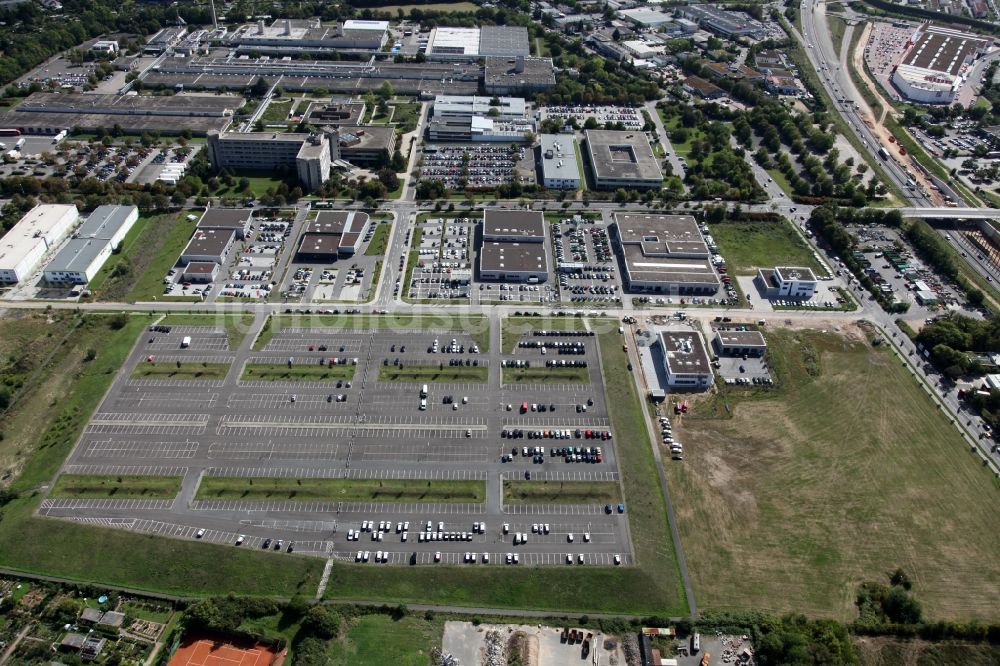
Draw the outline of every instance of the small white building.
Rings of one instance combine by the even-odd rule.
[[[664,330],[659,333],[658,340],[664,359],[664,365],[666,372],[667,384],[670,388],[685,389],[706,389],[712,386],[714,379],[711,363],[701,336],[696,330]]]
[[[573,135],[551,134],[542,134],[540,138],[540,161],[542,169],[542,179],[544,187],[551,189],[562,189],[575,190],[580,188],[582,179],[577,154],[576,140]]]
[[[52,250],[69,234],[79,217],[76,207],[72,205],[50,204],[41,204],[29,211],[0,241],[0,283],[15,284],[31,275],[37,268],[46,254]]]
[[[807,267],[776,267],[772,269],[760,269],[755,279],[755,283],[763,296],[768,299],[781,298],[809,300],[815,295],[817,288],[817,278],[811,269]]]

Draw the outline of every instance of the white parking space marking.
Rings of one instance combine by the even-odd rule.
[[[540,393],[559,392],[578,392],[594,385],[587,383],[565,384],[554,383],[550,384],[537,384],[523,383],[503,384],[499,387],[503,390],[536,392]]]
[[[224,380],[192,379],[150,379],[129,379],[124,382],[125,387],[147,387],[151,388],[174,387],[204,387],[221,388],[224,384]]]
[[[135,458],[174,458],[185,459],[194,457],[199,447],[199,442],[189,440],[173,442],[124,441],[113,439],[108,439],[92,442],[87,445],[80,457]]]
[[[89,434],[164,434],[168,433],[200,435],[204,433],[209,417],[204,414],[142,414],[120,413],[99,413],[92,418],[85,431]]]
[[[340,445],[334,442],[296,443],[284,442],[278,443],[270,442],[221,442],[210,444],[207,457],[211,459],[240,460],[339,460]]]
[[[215,477],[244,478],[297,478],[394,480],[401,479],[440,480],[486,480],[487,472],[480,470],[406,470],[341,468],[333,469],[289,467],[213,467],[205,470],[205,475]]]
[[[323,532],[330,533],[336,532],[338,528],[338,521],[319,521],[297,520],[272,520],[246,520],[240,521],[241,528],[249,528],[258,527],[269,529],[307,533]]]
[[[189,409],[194,408],[201,409],[214,407],[218,397],[218,393],[194,392],[189,391],[182,394],[161,393],[153,392],[141,392],[134,394],[126,394],[118,397],[112,402],[115,408],[125,410],[130,409],[139,411],[154,407],[161,409],[169,408],[182,409]]]
[[[578,471],[533,471],[531,480],[573,481],[600,481],[613,482],[618,480],[618,473],[614,471],[588,471],[590,470]],[[515,471],[503,471],[500,474],[502,480],[522,480],[524,477],[523,472]]]
[[[127,510],[132,511],[155,510],[166,510],[171,508],[174,500],[123,499],[46,499],[41,503],[39,511],[45,513],[54,510]]]
[[[604,513],[604,505],[569,504],[547,504],[543,505],[527,504],[507,504],[502,506],[502,513],[513,515],[599,515]]]
[[[189,468],[185,467],[155,466],[109,465],[69,465],[64,469],[65,473],[78,475],[117,476],[184,476]]]

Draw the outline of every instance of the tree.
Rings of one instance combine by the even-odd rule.
[[[389,81],[385,80],[378,90],[378,94],[379,98],[387,102],[394,96],[394,91],[393,87]]]
[[[0,386],[0,410],[4,410],[8,408],[12,401],[12,394],[10,389],[6,386]]]

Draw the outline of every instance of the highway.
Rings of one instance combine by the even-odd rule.
[[[826,3],[821,0],[802,0],[800,5],[803,29],[802,35],[792,26],[792,35],[802,43],[808,59],[818,75],[824,87],[833,99],[835,112],[839,113],[874,156],[881,145],[879,140],[863,121],[864,116],[875,117],[850,77],[847,64],[848,50],[843,50],[839,59],[833,45],[826,19]],[[918,190],[910,190],[907,183],[910,179],[903,168],[893,159],[877,161],[893,183],[903,192],[910,203],[922,207],[934,205],[930,199]]]

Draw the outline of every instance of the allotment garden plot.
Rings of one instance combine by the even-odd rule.
[[[181,326],[144,333],[86,429],[39,512],[44,515],[195,540],[332,556],[364,565],[400,563],[484,564],[632,565],[626,520],[627,502],[621,497],[615,446],[606,406],[596,338],[585,331],[527,331],[501,345],[497,330],[493,336],[430,330],[420,321],[411,328],[359,330],[313,326],[303,318],[260,339],[255,349],[230,350],[224,328]]]

